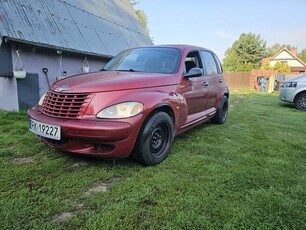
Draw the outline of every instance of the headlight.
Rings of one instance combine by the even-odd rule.
[[[296,87],[297,86],[297,82],[285,82],[283,85],[284,88],[292,87]]]
[[[39,107],[40,106],[42,105],[46,95],[46,93],[44,94],[43,95],[40,99],[38,103]]]
[[[137,115],[143,111],[143,104],[138,102],[125,102],[119,104],[113,105],[102,110],[95,116],[98,118],[125,118],[132,117]]]

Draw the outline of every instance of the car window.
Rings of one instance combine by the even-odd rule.
[[[221,73],[219,74],[223,73],[223,71],[221,63],[218,57],[214,54],[213,55],[215,60],[218,68],[218,73]]]
[[[116,56],[109,62],[106,65],[103,69],[106,70],[129,71],[135,71],[157,73],[175,73],[178,71],[179,63],[181,56],[181,52],[177,49],[173,48],[161,47],[153,47],[151,48],[138,48],[124,51]]]
[[[207,51],[201,51],[201,56],[203,60],[203,62],[206,72],[207,75],[214,75],[218,73],[219,72],[217,66],[217,65],[212,53]]]
[[[191,69],[196,67],[201,68],[202,68],[202,65],[200,60],[198,51],[192,51],[194,52],[190,52],[186,57],[185,62],[185,71],[187,74],[190,70]]]

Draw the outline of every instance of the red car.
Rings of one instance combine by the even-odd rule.
[[[221,124],[225,122],[228,114],[228,103],[229,91],[224,79],[220,62],[215,54],[210,50],[198,47],[185,45],[167,45],[136,48],[123,51],[108,62],[104,68],[97,72],[82,74],[66,78],[53,84],[37,105],[28,111],[29,118],[29,130],[37,135],[51,148],[69,152],[106,158],[121,158],[131,155],[138,162],[145,165],[154,165],[163,161],[170,151],[174,136],[208,120]]]

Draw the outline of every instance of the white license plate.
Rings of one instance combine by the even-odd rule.
[[[30,118],[29,121],[29,130],[34,133],[40,136],[56,140],[60,140],[61,138],[61,127],[56,125],[49,124],[41,122],[35,120]]]

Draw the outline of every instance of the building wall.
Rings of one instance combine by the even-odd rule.
[[[17,57],[16,48],[19,49],[20,56],[25,69],[29,73],[37,73],[39,76],[39,95],[42,96],[49,88],[47,79],[45,73],[43,72],[43,68],[49,69],[47,74],[51,86],[56,80],[56,76],[63,75],[63,72],[66,72],[66,77],[82,73],[82,70],[81,70],[85,56],[84,55],[67,53],[68,52],[62,52],[62,66],[60,69],[60,55],[56,52],[58,50],[40,49],[12,44],[12,58],[14,63]],[[90,67],[90,72],[99,70],[106,64],[109,59],[100,58],[87,56],[87,60]]]
[[[19,103],[17,85],[25,83],[21,80],[17,79],[12,74],[17,57],[16,50],[17,48],[19,50],[20,58],[25,70],[27,71],[27,77],[31,77],[34,74],[38,74],[39,85],[39,89],[33,88],[33,91],[38,90],[39,97],[46,93],[49,87],[46,75],[43,71],[43,67],[48,69],[48,79],[51,86],[56,81],[56,77],[66,71],[66,77],[82,73],[82,67],[85,56],[80,54],[74,54],[66,52],[62,53],[62,68],[59,63],[60,56],[57,52],[57,50],[36,48],[34,47],[21,44],[10,44],[10,52],[0,52],[0,56],[1,60],[6,60],[10,59],[12,64],[8,65],[4,68],[0,68],[0,109],[8,111],[19,111]],[[87,56],[87,60],[90,67],[90,72],[97,71],[101,69],[106,63],[110,59]],[[33,107],[37,102],[33,103]],[[1,69],[3,73],[1,75]]]
[[[278,55],[272,59],[270,61],[270,65],[273,66],[274,66],[277,61],[287,61],[288,65],[291,67],[304,67],[304,65],[294,58],[292,55],[285,51],[282,52]]]
[[[282,52],[275,57],[274,59],[292,59],[293,58],[292,55],[291,56],[288,52],[284,51]]]
[[[17,111],[18,111],[18,105],[17,86],[16,79],[12,78],[12,68],[13,64],[12,62],[11,47],[9,44],[2,42],[0,48],[0,110]]]
[[[271,66],[274,66],[277,61],[281,62],[282,61],[287,61],[288,65],[291,67],[305,67],[297,60],[288,60],[284,59],[286,60],[271,60],[270,63]]]
[[[13,111],[19,111],[18,100],[17,87],[17,83],[15,78],[10,77],[6,77],[0,76],[0,110]]]

